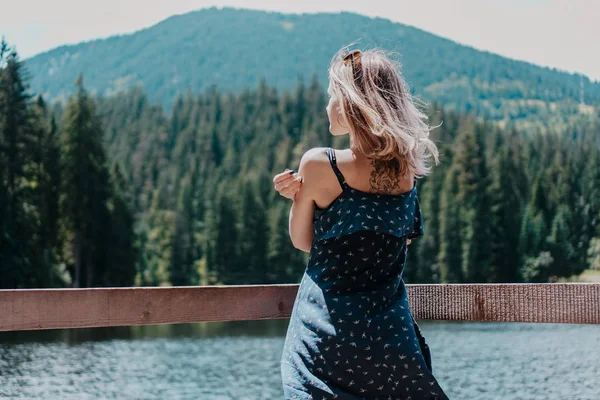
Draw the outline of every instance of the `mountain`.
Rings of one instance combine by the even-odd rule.
[[[359,49],[377,46],[400,53],[405,78],[416,94],[428,101],[437,101],[448,107],[500,120],[542,120],[548,123],[564,123],[581,114],[597,114],[600,103],[600,84],[585,77],[506,58],[459,44],[413,27],[380,18],[372,18],[351,13],[287,14],[231,8],[209,8],[169,18],[151,27],[133,33],[57,48],[25,60],[32,77],[31,84],[33,92],[42,93],[49,99],[64,99],[72,90],[78,73],[83,72],[86,84],[93,93],[109,95],[140,84],[152,100],[170,108],[177,96],[188,89],[195,93],[213,85],[222,90],[237,90],[247,87],[257,87],[262,78],[275,87],[285,89],[296,85],[299,75],[308,80],[315,74],[323,85],[327,84],[327,69],[332,56],[341,47],[357,40]],[[579,105],[582,89],[586,106]]]

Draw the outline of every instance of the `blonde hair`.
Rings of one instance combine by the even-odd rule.
[[[431,157],[439,165],[438,148],[429,137],[431,128],[427,122],[427,116],[417,108],[400,71],[400,63],[393,60],[384,50],[376,49],[361,52],[355,59],[354,67],[348,62],[343,62],[348,48],[343,48],[333,57],[329,70],[331,89],[338,99],[341,113],[345,118],[353,135],[357,150],[369,158],[375,166],[370,180],[372,186],[382,187],[389,190],[397,185],[398,178],[411,173],[418,179],[430,173],[431,166],[428,161]]]

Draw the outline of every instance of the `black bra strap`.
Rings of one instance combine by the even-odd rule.
[[[330,163],[335,174],[343,190],[347,186],[345,178],[339,169],[336,162],[336,158],[334,150],[330,147],[326,147],[326,151],[328,155]]]

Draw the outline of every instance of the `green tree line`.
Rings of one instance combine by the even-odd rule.
[[[292,247],[288,232],[289,202],[273,191],[272,176],[287,167],[295,169],[303,152],[315,146],[347,147],[349,137],[333,138],[328,131],[325,90],[316,77],[308,82],[301,80],[293,90],[281,91],[263,81],[257,88],[225,93],[213,87],[195,95],[189,91],[178,96],[169,114],[158,104],[152,103],[140,87],[111,97],[91,97],[78,79],[75,93],[65,105],[58,104],[49,111],[41,98],[27,95],[25,69],[14,52],[4,49],[0,74],[0,234],[0,276],[2,287],[227,284],[284,283],[299,282],[308,256]],[[431,132],[442,152],[441,164],[417,184],[425,222],[425,235],[412,242],[404,276],[407,282],[541,282],[582,272],[598,259],[600,204],[600,127],[597,119],[587,118],[572,121],[562,134],[547,132],[524,132],[434,105],[429,112],[431,125],[441,125]]]
[[[83,286],[126,286],[134,283],[137,252],[134,242],[134,215],[125,194],[125,182],[117,164],[110,168],[103,140],[104,131],[96,110],[96,105],[85,90],[80,76],[76,84],[77,91],[69,100],[64,109],[62,120],[58,122],[41,97],[28,95],[25,69],[16,52],[3,41],[0,46],[0,288]]]

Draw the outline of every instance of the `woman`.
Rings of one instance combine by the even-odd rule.
[[[428,158],[439,163],[436,145],[428,138],[430,129],[423,114],[416,108],[396,64],[380,50],[362,52],[355,50],[347,54],[338,53],[330,64],[327,111],[333,136],[349,134],[350,148],[342,150],[319,147],[307,151],[301,159],[298,174],[288,170],[274,177],[275,188],[282,195],[293,200],[290,216],[290,235],[294,246],[310,254],[291,315],[281,360],[281,370],[285,399],[340,399],[347,400],[370,399],[448,399],[432,373],[429,349],[409,309],[407,294],[402,275],[410,239],[424,234],[415,181],[429,172]]]

